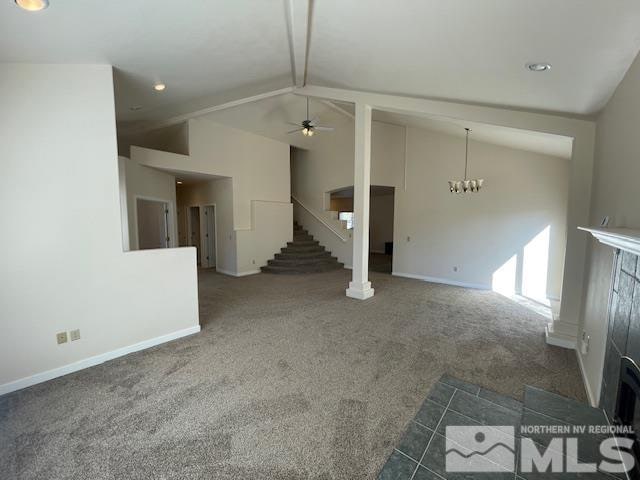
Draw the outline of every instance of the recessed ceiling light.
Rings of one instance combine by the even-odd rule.
[[[130,109],[132,111],[138,111],[142,109],[142,106],[140,105],[133,105],[135,106],[131,106]]]
[[[182,185],[184,183],[182,181],[178,181],[176,182],[178,185]]]
[[[14,0],[17,5],[23,9],[29,11],[38,11],[46,9],[49,5],[49,0]]]
[[[154,85],[154,89],[157,91],[164,91],[166,87],[166,85],[162,83],[159,83]]]
[[[547,71],[551,69],[551,64],[545,63],[529,63],[525,66],[531,71],[536,72],[540,72]]]

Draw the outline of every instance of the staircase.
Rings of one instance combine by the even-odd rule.
[[[284,274],[293,274],[314,273],[340,269],[343,269],[343,264],[338,262],[336,257],[334,257],[310,235],[301,226],[294,222],[293,238],[293,242],[288,242],[286,247],[281,248],[281,253],[276,254],[274,259],[268,261],[268,265],[260,268],[265,273]]]

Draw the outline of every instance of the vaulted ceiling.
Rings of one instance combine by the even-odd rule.
[[[33,14],[19,9],[12,0],[1,0],[0,5],[0,62],[107,63],[115,66],[117,116],[122,123],[153,120],[301,83],[306,64],[309,84],[320,85],[583,115],[592,115],[605,104],[640,49],[640,3],[636,0],[603,1],[599,0],[431,0],[316,0],[310,4],[305,0],[209,0],[205,1],[133,0],[50,0],[50,8]],[[525,69],[526,62],[549,62],[552,70],[536,74]],[[165,92],[156,92],[152,87],[157,81],[167,84]]]

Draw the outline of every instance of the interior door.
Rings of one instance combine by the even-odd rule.
[[[189,245],[196,247],[197,253],[197,264],[201,266],[201,256],[200,233],[200,208],[196,206],[197,207],[189,207],[189,220],[188,224],[189,232]]]
[[[166,202],[137,198],[137,209],[138,245],[140,249],[146,249],[169,248],[168,221],[168,205]]]
[[[189,207],[181,207],[177,209],[178,227],[178,246],[183,247],[190,246],[189,239]]]
[[[206,246],[205,251],[206,258],[202,265],[211,268],[216,266],[216,246],[215,215],[215,206],[204,206],[204,212],[205,218],[204,241]]]

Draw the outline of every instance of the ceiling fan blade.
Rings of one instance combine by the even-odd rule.
[[[309,119],[309,123],[313,126],[319,121],[319,118],[316,114],[310,121]]]
[[[300,127],[302,128],[298,128],[294,130],[288,131],[287,134],[292,134],[303,130],[304,128]]]
[[[286,122],[287,125],[298,126],[296,127],[301,127],[301,124],[299,123],[290,122]]]
[[[320,131],[334,131],[334,127],[317,125],[312,127],[315,128],[313,129]]]

